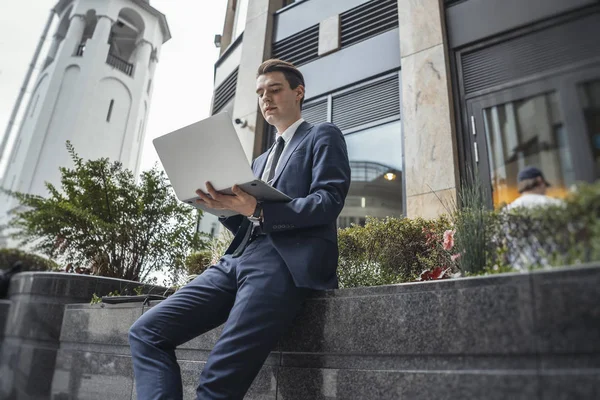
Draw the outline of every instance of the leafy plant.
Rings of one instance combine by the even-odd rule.
[[[222,257],[232,241],[234,237],[232,233],[228,229],[222,228],[220,234],[210,240],[207,246],[211,257],[209,265],[213,265],[217,263],[221,257]]]
[[[212,263],[212,252],[209,250],[202,250],[202,251],[194,253],[188,256],[185,261],[185,265],[188,275],[198,275],[205,271]]]
[[[98,294],[94,293],[90,302],[91,305],[98,304],[102,302],[102,298],[96,295]]]
[[[416,280],[424,270],[430,270],[438,267],[449,268],[453,267],[452,254],[442,248],[442,240],[444,232],[450,228],[450,222],[446,216],[430,221],[419,218],[415,219],[400,219],[388,217],[384,219],[368,218],[365,226],[353,226],[340,230],[338,235],[340,255],[338,270],[338,275],[341,287],[368,286],[406,282]]]
[[[500,222],[496,236],[501,238],[499,245],[505,248],[504,261],[519,270],[586,263],[600,260],[600,183],[598,184],[580,184],[577,191],[569,194],[562,205],[531,209],[513,209],[499,212],[497,217]]]
[[[94,293],[90,302],[91,305],[98,304],[102,302],[102,297],[101,297],[100,297],[95,293]],[[110,292],[105,296],[102,296],[105,297],[113,297],[120,296],[120,294],[118,290],[114,290],[116,291]]]
[[[471,176],[464,180],[458,194],[460,206],[453,211],[452,218],[456,230],[455,248],[455,252],[461,256],[458,260],[459,268],[466,274],[475,274],[481,272],[485,269],[488,255],[493,250],[490,245],[490,226],[494,223],[493,218],[493,212],[488,209],[487,202],[480,181],[475,173]]]
[[[61,268],[57,263],[49,259],[40,256],[16,249],[8,248],[10,249],[0,249],[0,269],[5,269],[9,268],[19,261],[23,264],[23,271],[59,271]]]
[[[61,190],[51,184],[46,185],[49,193],[47,197],[16,193],[9,193],[18,199],[23,207],[10,222],[10,227],[15,229],[14,238],[20,240],[22,245],[31,245],[37,252],[61,259],[66,263],[89,266],[94,274],[137,281],[145,281],[153,271],[177,271],[183,269],[185,259],[190,252],[202,248],[204,244],[199,234],[195,232],[195,209],[180,203],[174,196],[164,173],[156,168],[142,173],[138,184],[135,177],[118,162],[110,162],[107,158],[85,161],[77,155],[72,145],[67,141],[67,147],[75,168],[60,168],[61,178]]]
[[[534,209],[514,209],[509,212],[489,209],[481,187],[477,179],[464,183],[459,194],[460,207],[455,206],[450,216],[429,221],[421,219],[368,218],[366,226],[353,226],[339,231],[340,258],[338,272],[341,287],[368,286],[398,283],[415,280],[431,280],[462,276],[484,275],[586,263],[600,260],[600,183],[582,184],[565,199],[563,206]]]

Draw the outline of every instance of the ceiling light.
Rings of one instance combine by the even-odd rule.
[[[385,174],[384,177],[386,180],[391,181],[395,180],[397,176],[393,173],[391,172],[389,172]]]

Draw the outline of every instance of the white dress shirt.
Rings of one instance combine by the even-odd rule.
[[[299,126],[305,121],[301,118],[291,125],[282,133],[277,132],[276,139],[282,137],[284,141],[284,149],[289,143],[293,137]],[[279,161],[278,159],[278,164],[274,166],[272,165],[275,152],[275,143],[271,148],[261,179],[266,182],[268,178],[271,168],[277,168],[277,166],[281,160],[281,155]]]
[[[538,194],[529,193],[522,195],[507,206],[506,209],[509,210],[517,208],[523,208],[530,209],[538,207],[549,206],[553,206],[562,205],[563,203],[561,200],[544,195]]]

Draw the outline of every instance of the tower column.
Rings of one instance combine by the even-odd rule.
[[[90,68],[94,69],[101,65],[103,65],[107,58],[109,50],[109,46],[108,41],[113,23],[113,19],[105,15],[98,15],[97,22],[94,33],[91,39],[87,41],[84,56],[89,63],[91,59],[93,64],[88,64]],[[97,62],[101,59],[101,63]]]
[[[79,41],[82,36],[85,26],[85,16],[80,14],[74,14],[71,19],[68,31],[67,36],[74,38],[78,38]]]
[[[62,40],[63,44],[63,48],[61,52],[68,51],[69,55],[73,55],[77,52],[77,47],[81,44],[81,40],[85,27],[85,16],[80,14],[74,14],[71,18],[67,34],[64,40]],[[55,42],[57,47],[56,49],[58,54],[60,42],[57,37]]]
[[[136,53],[136,58],[135,62],[136,66],[148,67],[150,61],[150,57],[152,50],[152,44],[145,40],[143,40],[138,43]]]
[[[53,41],[50,50],[49,48],[48,56],[49,58],[53,59],[55,58],[58,51],[60,45],[65,38],[65,36],[59,33],[55,33],[53,37]]]
[[[113,19],[105,15],[98,15],[98,19],[95,31],[92,38],[92,41],[103,43],[108,43],[108,41],[111,29],[114,22]]]

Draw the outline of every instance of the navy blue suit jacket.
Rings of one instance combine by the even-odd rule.
[[[345,140],[339,128],[330,123],[312,125],[304,121],[298,128],[291,140],[286,146],[281,156],[274,175],[273,186],[293,199],[286,203],[264,203],[262,230],[285,262],[297,286],[314,289],[326,289],[337,288],[337,275],[338,249],[336,220],[342,210],[350,184],[350,168]],[[220,220],[236,236],[227,252],[231,253],[241,241],[246,230],[239,228],[247,226],[248,222],[246,217],[239,215]],[[268,151],[258,157],[252,164],[254,175],[260,178],[264,170],[268,155]]]

